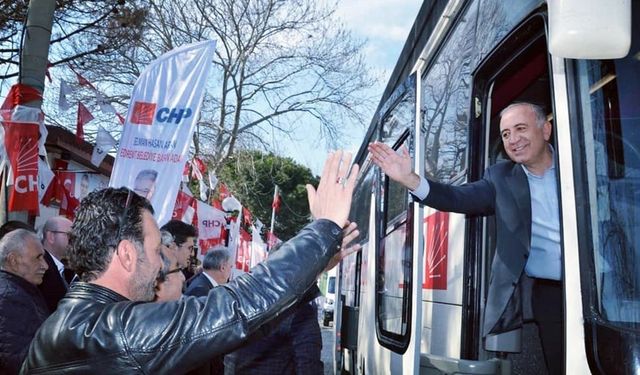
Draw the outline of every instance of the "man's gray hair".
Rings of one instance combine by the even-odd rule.
[[[516,107],[523,106],[528,106],[534,113],[536,120],[536,124],[540,129],[547,120],[546,114],[543,108],[539,105],[527,102],[516,102],[511,104],[505,108],[500,112],[500,118],[502,118],[505,113]]]
[[[25,247],[25,244],[28,239],[32,239],[39,243],[39,239],[37,235],[31,231],[24,229],[17,229],[6,234],[0,241],[0,269],[4,269],[5,263],[8,255],[14,252],[22,252]]]
[[[203,269],[208,270],[220,270],[223,265],[229,261],[231,257],[230,252],[226,248],[222,247],[218,247],[208,251],[205,255],[202,263]]]
[[[175,240],[173,236],[170,232],[165,230],[162,230],[160,231],[161,235],[161,244],[168,247],[172,245],[171,244],[175,243]]]

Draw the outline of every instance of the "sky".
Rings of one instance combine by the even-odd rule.
[[[365,53],[370,67],[381,77],[378,85],[372,88],[371,95],[375,98],[381,97],[402,49],[422,3],[420,0],[341,0],[337,9],[337,15],[354,34],[357,38],[365,38],[367,42]],[[279,152],[310,168],[314,174],[320,175],[327,151],[322,143],[321,147],[315,142],[307,142],[296,136],[296,141],[283,143]],[[342,140],[345,145],[345,149],[356,153],[364,137],[366,130],[353,125],[350,131],[350,138]],[[373,113],[363,116],[369,119],[373,118]]]

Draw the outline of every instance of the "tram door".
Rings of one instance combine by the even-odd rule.
[[[504,150],[499,130],[500,112],[510,104],[516,102],[529,102],[541,106],[547,114],[547,119],[555,126],[553,119],[553,107],[551,91],[552,84],[550,74],[548,49],[545,34],[545,24],[542,16],[534,15],[510,36],[477,70],[474,76],[474,92],[475,118],[473,126],[476,130],[474,151],[473,171],[480,177],[486,168],[508,158]],[[513,374],[546,374],[546,369],[537,328],[533,322],[533,316],[529,297],[523,300],[523,312],[524,324],[522,329],[508,332],[498,335],[490,335],[480,342],[479,357],[489,358],[494,356],[505,357],[511,361]],[[495,220],[492,216],[478,219],[476,250],[480,253],[478,259],[483,259],[477,265],[482,287],[478,289],[481,311],[484,312],[496,242],[495,235]],[[555,144],[555,133],[551,134],[550,144]],[[480,328],[484,317],[483,312],[480,316]]]

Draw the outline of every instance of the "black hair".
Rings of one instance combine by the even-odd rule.
[[[14,220],[10,220],[3,224],[0,228],[0,239],[6,235],[8,233],[17,229],[24,229],[35,233],[35,232],[34,228],[30,225],[26,223],[20,221]]]
[[[180,246],[190,237],[197,237],[197,231],[195,227],[178,220],[171,220],[164,225],[159,229],[165,230],[172,234],[175,240],[176,246]]]
[[[143,211],[146,210],[153,215],[153,209],[149,201],[126,188],[122,187],[118,189],[110,188],[92,192],[84,199],[77,211],[70,233],[68,255],[70,264],[82,281],[91,281],[95,279],[106,270],[114,252],[121,240],[126,239],[136,243],[137,251],[144,239],[142,223]]]

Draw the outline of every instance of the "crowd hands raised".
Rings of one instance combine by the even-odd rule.
[[[360,249],[360,245],[352,243],[359,234],[356,224],[347,221],[359,165],[351,165],[351,154],[338,151],[328,154],[318,187],[306,185],[310,210],[314,220],[266,260],[251,271],[228,282],[232,265],[227,249],[215,249],[205,256],[201,273],[193,276],[185,289],[188,253],[194,246],[195,228],[183,223],[166,225],[160,231],[153,217],[153,209],[147,200],[124,188],[110,188],[91,193],[80,205],[73,223],[61,217],[51,218],[43,227],[41,240],[27,224],[8,222],[0,230],[0,373],[172,373],[253,373],[250,361],[232,362],[230,368],[222,370],[222,356],[245,343],[259,347],[260,341],[270,339],[251,336],[257,331],[290,334],[312,317],[319,333],[318,322],[308,308],[317,294],[316,280],[321,273],[334,267],[344,258]],[[66,258],[77,274],[72,280],[63,262]],[[281,369],[294,374],[304,368],[295,365]],[[322,373],[322,363],[305,371]],[[315,356],[317,343],[296,342],[312,347]]]

